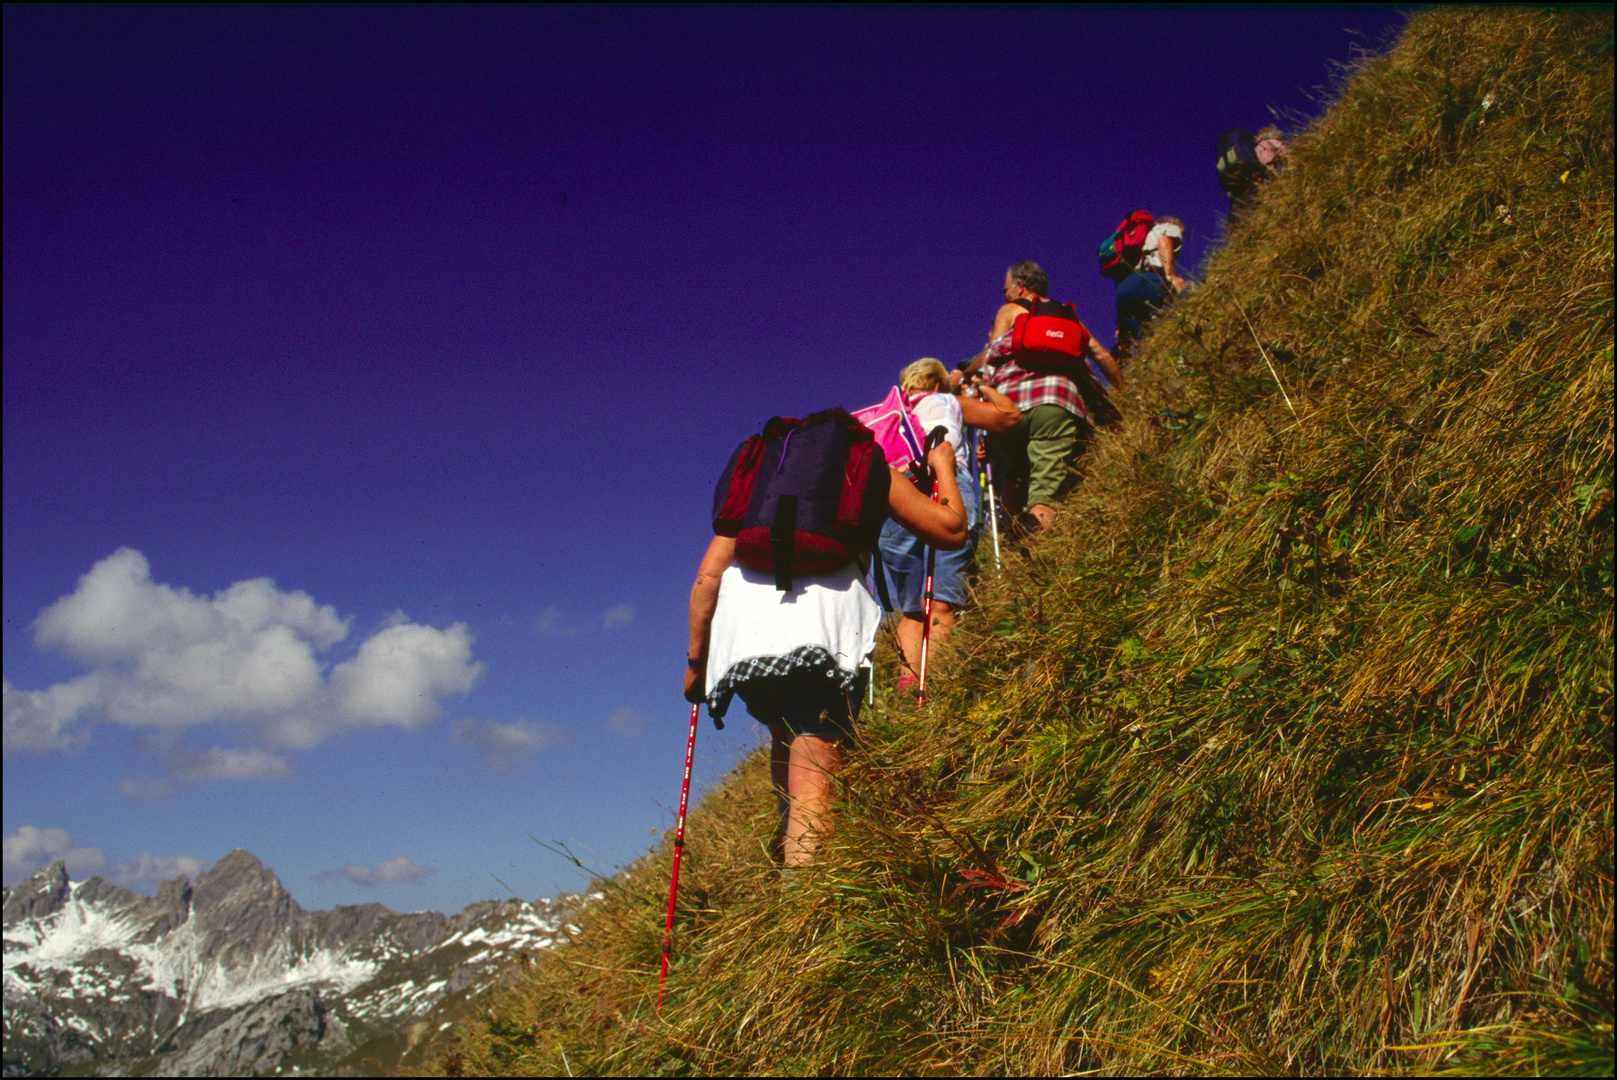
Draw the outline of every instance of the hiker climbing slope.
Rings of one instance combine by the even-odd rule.
[[[901,370],[899,384],[916,416],[919,429],[928,432],[940,426],[955,456],[955,479],[963,500],[974,542],[959,550],[936,554],[930,632],[932,645],[942,644],[952,626],[957,611],[964,606],[975,553],[975,535],[980,516],[969,443],[965,433],[968,426],[1001,433],[1011,430],[1021,419],[1019,411],[1005,396],[986,388],[984,400],[951,392],[947,369],[935,358],[923,358]],[[924,542],[891,518],[882,530],[879,548],[895,607],[902,615],[896,630],[900,663],[899,689],[908,690],[917,681],[923,640],[927,628],[922,617],[926,554]]]
[[[715,491],[714,536],[701,561],[690,598],[688,655],[683,687],[686,701],[707,701],[711,716],[722,719],[735,695],[771,732],[771,777],[780,816],[777,853],[788,868],[808,864],[821,837],[829,833],[832,781],[845,757],[860,703],[860,667],[873,650],[883,611],[868,590],[857,554],[871,552],[883,520],[889,515],[939,549],[954,550],[966,545],[967,529],[949,446],[934,447],[927,463],[939,472],[940,499],[935,503],[889,466],[867,430],[838,408],[795,421],[777,418],[733,455]],[[849,506],[860,508],[851,526],[814,531]]]
[[[1153,219],[1144,211],[1136,211],[1128,220],[1133,221],[1143,214],[1150,225],[1144,232],[1135,261],[1124,259],[1126,272],[1111,275],[1116,282],[1115,305],[1116,329],[1115,356],[1120,366],[1133,357],[1146,327],[1172,299],[1184,291],[1187,282],[1176,270],[1177,255],[1183,242],[1183,225],[1179,218],[1168,216]]]
[[[1262,184],[1274,178],[1286,163],[1288,148],[1278,127],[1271,125],[1260,130],[1256,136],[1243,129],[1230,129],[1221,134],[1217,142],[1218,155],[1216,168],[1220,185],[1230,198],[1229,225],[1233,225],[1256,198]]]
[[[1047,301],[1048,277],[1036,262],[1022,261],[1008,268],[1002,291],[1005,303],[996,312],[986,349],[965,366],[966,371],[988,365],[990,386],[1004,394],[1019,410],[1022,418],[1015,428],[994,440],[1006,463],[1009,477],[1002,494],[1012,515],[1025,504],[1019,523],[1033,533],[1048,528],[1055,518],[1055,504],[1076,479],[1076,462],[1086,447],[1094,424],[1116,423],[1119,414],[1087,366],[1093,358],[1114,388],[1121,387],[1124,378],[1113,358],[1078,319],[1071,305]]]

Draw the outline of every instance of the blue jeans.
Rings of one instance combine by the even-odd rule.
[[[1135,342],[1143,335],[1145,328],[1168,302],[1171,296],[1167,282],[1157,273],[1134,272],[1118,283],[1116,290],[1116,350],[1123,355],[1133,356]]]

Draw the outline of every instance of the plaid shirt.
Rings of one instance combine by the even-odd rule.
[[[752,657],[732,664],[711,689],[706,697],[710,715],[717,720],[725,716],[737,687],[754,678],[787,674],[798,668],[822,673],[840,685],[845,692],[851,692],[857,674],[843,670],[829,651],[821,645],[804,645],[784,655],[766,655]]]
[[[1036,373],[1020,367],[1013,357],[1011,345],[1014,330],[1008,330],[987,347],[986,362],[992,373],[988,384],[1005,395],[1023,413],[1040,405],[1053,404],[1065,409],[1086,422],[1094,422],[1074,380],[1066,375],[1052,372]]]

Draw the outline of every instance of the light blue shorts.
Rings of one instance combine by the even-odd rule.
[[[922,615],[927,553],[926,545],[890,518],[884,525],[878,547],[887,578],[889,594],[897,610],[917,618]],[[964,606],[969,576],[975,566],[972,544],[957,551],[936,550],[933,578],[933,599],[946,602],[957,608]]]

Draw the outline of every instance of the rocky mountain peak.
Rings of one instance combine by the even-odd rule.
[[[190,903],[194,928],[204,943],[204,955],[226,968],[264,954],[276,943],[288,941],[294,928],[304,921],[304,913],[276,876],[248,851],[237,849],[224,856],[209,870],[199,876],[191,890]]]
[[[44,918],[60,910],[66,903],[70,890],[70,882],[63,862],[57,862],[37,872],[9,892],[3,910],[3,925],[8,926],[30,918]]]
[[[238,849],[195,879],[174,878],[149,897],[98,878],[71,884],[60,862],[6,891],[5,1072],[9,1075],[58,1075],[68,1063],[81,1073],[100,1060],[107,1075],[244,1075],[280,1069],[290,1056],[340,1075],[374,1072],[376,1045],[393,1046],[401,1061],[424,1032],[436,1030],[515,970],[528,950],[551,948],[566,937],[566,922],[577,898],[538,904],[509,900],[476,903],[452,917],[436,912],[397,913],[377,902],[306,913],[257,857]]]

